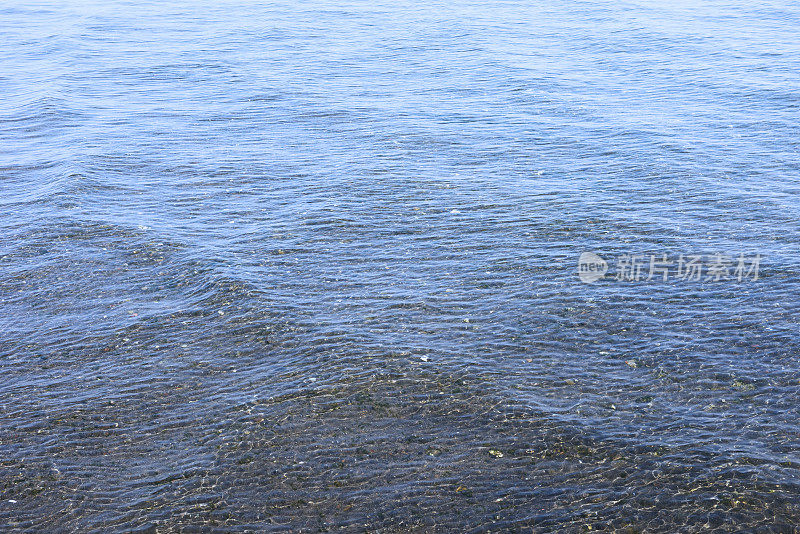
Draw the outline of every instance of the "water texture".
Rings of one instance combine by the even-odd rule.
[[[493,532],[497,531],[796,532],[800,519],[800,200],[800,5],[787,1],[390,1],[40,2],[12,0],[0,6],[0,471],[0,530],[11,532],[261,532],[268,531]],[[757,281],[603,280],[584,285],[576,274],[578,256],[587,250],[611,261],[623,254],[761,254]]]

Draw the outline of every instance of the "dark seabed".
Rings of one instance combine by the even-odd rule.
[[[780,1],[511,1],[41,2],[13,0],[0,5],[0,509],[0,531],[12,532],[472,531],[799,532],[800,512],[800,4]],[[577,275],[578,256],[589,250],[611,261],[623,254],[761,254],[758,280],[603,280],[584,285]]]

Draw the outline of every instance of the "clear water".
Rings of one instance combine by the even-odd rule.
[[[796,2],[512,1],[38,2],[11,0],[0,7],[0,527],[6,531],[531,531],[795,531],[800,520],[800,329],[800,158],[800,8]],[[577,257],[589,249],[611,259],[622,254],[762,254],[759,280],[719,282],[578,280]]]

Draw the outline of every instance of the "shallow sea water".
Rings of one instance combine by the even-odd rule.
[[[796,532],[800,518],[800,275],[800,38],[800,8],[795,2],[515,1],[33,2],[11,1],[0,5],[0,530],[11,532],[475,531]],[[761,254],[759,278],[740,281],[604,280],[584,285],[576,274],[578,256],[592,250],[610,261],[623,254]]]

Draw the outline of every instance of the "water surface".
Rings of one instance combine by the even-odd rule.
[[[0,526],[6,531],[486,531],[582,532],[587,530],[795,532],[800,519],[799,349],[800,135],[800,8],[793,2],[518,1],[24,2],[13,0],[0,7],[0,409]],[[611,260],[623,254],[762,254],[758,281],[580,281],[576,273],[578,255],[593,250]]]

